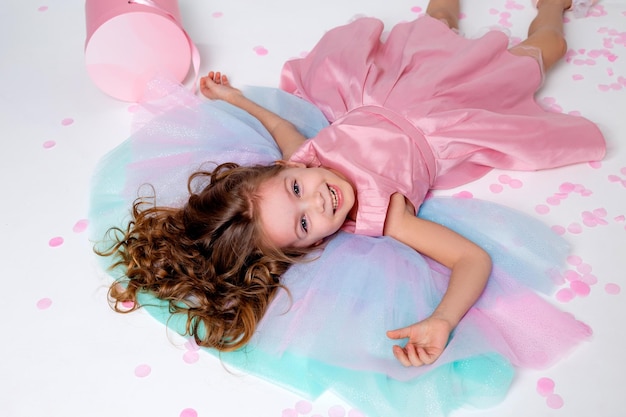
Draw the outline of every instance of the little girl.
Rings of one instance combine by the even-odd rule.
[[[573,7],[570,0],[539,0],[527,40],[509,49],[507,36],[495,31],[472,41],[458,35],[459,0],[431,0],[425,17],[395,26],[384,43],[380,41],[382,23],[375,19],[361,19],[327,32],[307,57],[287,62],[282,75],[281,88],[316,105],[331,123],[310,140],[288,120],[247,98],[220,73],[211,72],[200,81],[204,96],[224,101],[258,120],[280,148],[281,160],[269,165],[223,163],[213,170],[196,172],[189,181],[190,198],[181,207],[149,206],[142,199],[134,203],[131,222],[109,250],[98,250],[102,255],[117,255],[126,276],[109,290],[116,307],[127,301],[134,301],[145,291],[166,302],[170,313],[185,313],[184,332],[195,337],[199,344],[223,351],[237,350],[249,342],[283,283],[282,277],[291,266],[329,243],[328,237],[345,232],[369,236],[389,236],[434,261],[432,270],[449,269],[449,281],[440,298],[425,316],[416,315],[413,323],[386,329],[390,340],[409,339],[404,346],[393,345],[393,354],[405,367],[432,364],[453,348],[452,339],[467,340],[458,327],[465,316],[466,330],[484,321],[468,313],[483,294],[492,270],[492,257],[477,244],[441,224],[416,216],[429,190],[454,187],[481,177],[493,168],[534,170],[602,159],[606,150],[603,136],[594,124],[583,118],[543,111],[532,98],[542,82],[544,71],[554,66],[566,51],[562,21],[563,12]],[[553,351],[533,346],[545,365],[589,334],[570,317],[558,317],[569,324],[558,326],[565,340]],[[344,370],[317,359],[302,367],[312,376],[317,370],[320,386],[355,387],[359,384],[338,378]],[[535,305],[525,296],[507,301],[516,306]],[[501,312],[503,299],[493,297],[488,307]],[[199,191],[195,191],[192,182],[206,178],[211,181]],[[349,355],[338,354],[345,363],[361,355],[357,349]],[[400,377],[395,370],[385,374],[399,380],[415,377],[415,372]],[[372,368],[384,375],[389,365],[376,364]],[[469,348],[469,356],[482,354],[482,348]],[[494,328],[514,338],[500,322]],[[308,259],[301,265],[319,268]],[[311,300],[303,299],[295,305],[311,304]],[[326,376],[330,373],[336,376],[331,383]],[[482,317],[491,317],[486,306]],[[546,315],[536,321],[550,322]],[[294,358],[284,355],[285,364]]]
[[[327,33],[306,58],[288,62],[283,72],[282,88],[316,104],[333,124],[309,141],[289,122],[249,100],[230,85],[226,76],[214,71],[201,80],[201,91],[207,98],[224,100],[250,113],[266,127],[278,144],[285,160],[271,178],[263,180],[248,197],[263,245],[278,249],[304,248],[318,245],[340,229],[371,236],[390,236],[451,269],[450,283],[444,297],[429,318],[407,327],[387,332],[391,339],[409,339],[404,348],[394,346],[394,354],[403,365],[431,364],[442,352],[451,332],[480,295],[491,271],[491,260],[483,250],[447,228],[415,216],[429,189],[456,186],[480,177],[493,167],[525,170],[544,169],[602,158],[605,150],[602,134],[588,120],[544,112],[531,99],[541,82],[542,72],[552,67],[566,52],[561,15],[571,5],[570,0],[541,0],[538,5],[538,15],[530,26],[528,39],[506,51],[502,44],[508,40],[495,32],[475,41],[463,40],[451,29],[457,29],[459,4],[457,0],[432,0],[427,9],[428,17],[394,27],[385,44],[378,44],[382,23],[373,19],[362,19]]]

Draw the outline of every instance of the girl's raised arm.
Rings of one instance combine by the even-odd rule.
[[[293,152],[295,152],[306,139],[296,128],[293,124],[274,113],[246,98],[241,91],[231,86],[227,77],[219,72],[215,72],[211,71],[207,76],[201,78],[200,83],[200,89],[203,95],[210,99],[221,99],[247,112],[259,120],[263,126],[267,129],[274,139],[281,151],[283,159],[288,160]]]
[[[433,363],[444,350],[451,332],[480,296],[484,289],[491,271],[492,264],[489,255],[480,247],[444,226],[415,217],[413,208],[400,193],[392,195],[385,224],[384,233],[410,246],[417,251],[449,268],[451,272],[448,287],[441,301],[429,318],[400,329],[390,331],[386,334],[393,339],[409,339],[404,347],[394,346],[394,355],[405,366],[417,366]]]

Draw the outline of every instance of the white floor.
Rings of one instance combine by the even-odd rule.
[[[149,416],[179,417],[240,416],[284,417],[301,416],[355,417],[361,415],[331,393],[310,401],[235,370],[225,369],[213,355],[195,349],[142,311],[125,316],[111,312],[105,300],[107,277],[97,267],[86,232],[89,178],[100,156],[129,136],[133,105],[109,97],[96,88],[86,73],[84,59],[85,25],[83,0],[4,0],[0,15],[0,91],[2,210],[0,225],[0,255],[3,290],[0,325],[3,335],[0,345],[0,415],[8,417]],[[454,415],[562,417],[625,417],[624,401],[626,288],[626,4],[624,0],[602,0],[587,18],[566,23],[570,56],[550,74],[537,99],[557,111],[579,113],[599,123],[611,149],[605,161],[539,173],[497,172],[451,193],[466,192],[518,208],[561,230],[575,248],[571,261],[590,284],[591,293],[564,291],[554,296],[553,301],[588,323],[594,329],[594,338],[556,366],[543,372],[520,371],[506,400],[496,408],[481,412],[460,411]],[[299,1],[279,0],[179,0],[184,25],[200,49],[202,73],[214,68],[230,73],[233,83],[276,86],[283,61],[308,51],[324,32],[359,15],[380,16],[388,25],[415,17],[425,9],[426,0],[334,0]],[[479,35],[486,27],[505,25],[514,37],[522,38],[534,12],[529,0],[464,1],[462,29],[467,36]],[[555,387],[546,391],[536,388],[552,381]]]

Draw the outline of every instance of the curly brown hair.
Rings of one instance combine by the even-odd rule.
[[[217,166],[212,172],[202,171],[194,173],[188,180],[189,199],[182,208],[160,207],[142,198],[137,199],[132,206],[132,219],[125,230],[115,227],[109,229],[108,236],[114,241],[106,250],[94,249],[100,256],[117,256],[111,268],[123,267],[125,275],[109,287],[109,299],[113,308],[119,312],[132,311],[139,307],[136,298],[137,292],[149,292],[160,299],[168,301],[170,314],[183,313],[187,314],[186,333],[196,339],[196,344],[224,351],[239,349],[248,342],[277,290],[282,287],[280,276],[312,249],[276,248],[265,238],[258,219],[258,188],[265,181],[284,169],[283,165],[244,167],[231,162]],[[192,182],[202,178],[210,180],[208,184],[197,193],[192,191]],[[122,308],[124,302],[134,302],[134,307],[130,309]]]

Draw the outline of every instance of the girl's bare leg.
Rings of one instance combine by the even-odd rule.
[[[548,70],[564,56],[567,50],[567,45],[564,34],[563,25],[563,12],[570,7],[572,0],[539,0],[537,3],[537,15],[531,23],[529,27],[527,39],[511,49],[512,53],[520,55],[529,55],[528,50],[523,47],[538,48],[541,52],[541,56],[543,63],[544,70]]]
[[[436,19],[444,21],[452,29],[458,29],[458,23],[460,11],[460,7],[459,0],[430,0],[426,12],[427,14]]]

